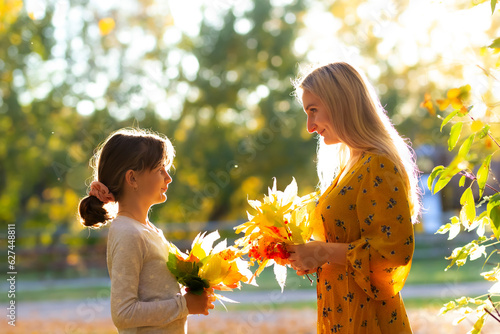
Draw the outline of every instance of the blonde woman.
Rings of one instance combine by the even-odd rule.
[[[315,234],[315,240],[303,245],[292,246],[288,248],[292,265],[299,275],[317,272],[318,333],[412,333],[400,292],[410,270],[414,248],[413,230],[420,208],[417,182],[418,172],[411,149],[395,130],[370,85],[350,64],[339,62],[315,68],[294,83],[297,96],[301,101],[307,117],[307,128],[310,133],[318,133],[321,137],[318,152],[318,173],[322,192],[314,216],[320,227]]]

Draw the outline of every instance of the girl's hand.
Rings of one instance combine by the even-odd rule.
[[[185,296],[186,302],[189,314],[200,314],[209,315],[209,309],[213,309],[215,307],[212,303],[216,300],[213,289],[205,289],[201,295],[197,295],[192,293],[187,288]]]

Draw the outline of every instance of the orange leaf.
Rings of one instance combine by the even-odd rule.
[[[99,21],[99,23],[98,23],[101,35],[108,35],[115,27],[115,22],[113,18],[111,18],[107,17],[109,18],[104,18]]]
[[[434,116],[436,114],[434,106],[432,102],[431,96],[429,93],[425,93],[424,97],[424,101],[420,104],[421,107],[427,109],[430,114]]]
[[[442,99],[437,99],[436,101],[440,110],[442,111],[446,109],[449,105],[450,104],[450,100],[449,99],[441,100]]]
[[[490,137],[487,136],[485,139],[485,146],[487,149],[491,149],[493,146],[493,142]]]

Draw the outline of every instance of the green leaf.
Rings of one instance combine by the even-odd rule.
[[[462,122],[458,122],[452,126],[450,133],[450,136],[448,140],[448,147],[449,151],[453,150],[453,149],[456,145],[460,137],[461,132],[463,124]]]
[[[440,129],[441,132],[442,130],[442,129],[453,117],[457,115],[458,111],[454,110],[456,111],[451,112],[442,122]]]
[[[478,319],[469,333],[472,334],[480,334],[482,330],[484,323],[485,319],[484,318],[487,312],[483,311],[483,315]],[[491,1],[495,1],[497,0],[493,0]]]
[[[444,234],[448,232],[452,226],[451,222],[446,224],[441,226],[435,233],[436,234]]]
[[[498,0],[490,0],[491,7],[492,13],[493,16],[495,9],[497,1]]]
[[[460,169],[451,165],[450,165],[442,171],[440,177],[436,183],[434,187],[433,194],[437,193],[438,192],[446,186],[452,178],[454,176],[459,172],[460,172]]]
[[[441,309],[439,314],[441,315],[446,313],[451,310],[455,309],[457,306],[455,302],[453,301],[451,301],[443,305],[443,307]]]
[[[478,171],[477,175],[477,179],[479,190],[479,198],[481,198],[485,188],[489,173],[492,154],[489,154],[483,162]]]
[[[491,197],[487,205],[487,210],[489,218],[490,216],[491,222],[491,227],[495,236],[499,241],[500,239],[500,194],[498,193]]]
[[[463,187],[465,184],[466,178],[468,178],[464,175],[463,175],[460,180],[459,183],[459,187]]]
[[[434,179],[444,171],[444,166],[436,166],[432,171],[427,181],[428,185],[428,189],[432,191],[432,186]]]
[[[181,281],[179,281],[180,283],[189,289],[189,291],[197,295],[201,295],[205,288],[209,288],[209,284],[207,280],[194,275],[188,275]]]
[[[169,253],[167,264],[167,267],[172,274],[177,277],[180,275],[180,274],[177,268],[178,260],[176,256],[172,253]]]
[[[474,141],[475,136],[476,135],[472,134],[463,142],[459,150],[458,155],[459,156],[465,158],[470,150],[471,147]]]
[[[490,125],[487,125],[483,127],[477,134],[479,137],[479,139],[482,139],[487,136],[490,128]]]
[[[464,227],[468,228],[475,218],[476,214],[475,203],[472,190],[469,186],[464,192],[461,197],[460,202],[462,208],[460,214],[460,219]]]
[[[451,222],[441,226],[437,232],[434,234],[444,234],[448,232],[449,232],[449,235],[448,240],[452,240],[453,239],[459,234],[461,227],[460,221],[458,217],[455,216],[450,218]]]

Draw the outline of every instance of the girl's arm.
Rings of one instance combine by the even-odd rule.
[[[111,312],[113,321],[117,328],[121,329],[148,326],[163,326],[186,317],[188,313],[186,298],[180,294],[174,295],[172,299],[162,300],[139,301],[139,288],[148,289],[143,286],[139,287],[139,280],[143,265],[144,258],[147,253],[147,242],[137,230],[125,229],[115,229],[113,234],[108,241],[110,245],[107,256],[110,264],[111,290]],[[158,273],[151,273],[160,279],[164,278],[160,267]],[[170,288],[165,285],[165,289]]]

